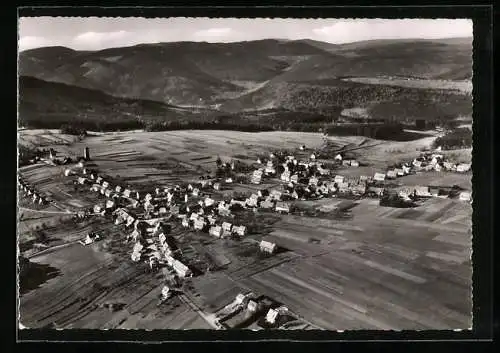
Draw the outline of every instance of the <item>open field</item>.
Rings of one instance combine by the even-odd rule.
[[[161,273],[151,274],[145,265],[130,261],[131,244],[123,243],[128,231],[99,218],[77,224],[64,221],[63,216],[41,213],[59,209],[53,206],[38,207],[20,199],[19,240],[28,241],[33,228],[44,223],[50,247],[64,246],[36,254],[32,250],[30,261],[37,264],[48,265],[60,272],[54,277],[21,295],[21,323],[28,327],[42,327],[53,323],[59,328],[168,328],[179,329],[212,328],[192,306],[196,306],[211,314],[230,303],[238,293],[253,292],[281,302],[307,322],[325,329],[466,329],[471,327],[471,205],[454,199],[429,199],[421,206],[410,209],[381,207],[375,198],[352,201],[336,198],[303,202],[312,206],[351,206],[347,220],[261,213],[246,218],[260,225],[259,231],[241,240],[219,239],[173,225],[172,234],[190,264],[202,272],[185,283],[185,295],[171,298],[167,303],[157,306],[163,280]],[[255,161],[258,155],[274,149],[295,149],[303,143],[310,148],[319,148],[323,143],[321,134],[288,132],[252,133],[220,131],[182,131],[149,133],[138,131],[95,135],[69,145],[54,145],[59,154],[80,155],[87,145],[97,169],[122,181],[124,185],[163,185],[193,180],[215,169],[215,159],[219,156],[224,160],[235,158],[247,163]],[[357,148],[355,154],[369,165],[358,168],[340,168],[338,175],[369,175],[400,159],[414,158],[417,148],[428,146],[435,137],[427,137],[417,141],[388,143],[357,137],[328,138],[337,145]],[[101,196],[86,191],[89,186],[75,186],[62,173],[64,168],[40,164],[19,168],[23,177],[43,193],[48,195],[64,210],[76,211],[95,204]],[[424,172],[399,178],[397,182],[406,185],[459,185],[470,191],[470,174]],[[274,242],[285,250],[271,256],[262,256],[257,243],[262,239]],[[215,199],[233,191],[250,193],[261,189],[264,185],[233,184],[228,191],[213,194]],[[75,243],[91,230],[101,232],[105,240],[86,247]],[[114,313],[102,305],[109,302],[124,306]],[[36,133],[20,131],[21,139],[31,139]],[[216,267],[206,274],[206,266],[210,261]],[[280,185],[276,180],[265,181],[270,185]]]

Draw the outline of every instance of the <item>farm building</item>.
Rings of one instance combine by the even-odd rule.
[[[209,233],[209,234],[218,238],[220,238],[222,234],[222,230],[223,231],[221,226],[214,226],[210,228]]]
[[[274,310],[275,309],[270,309],[266,315],[266,320],[268,323],[273,324],[275,323],[278,316],[278,311]]]
[[[353,167],[359,167],[359,162],[355,160],[352,160],[350,165]]]
[[[285,213],[289,213],[290,211],[290,207],[289,203],[283,202],[277,202],[276,205],[275,210],[276,212]]]
[[[471,164],[459,164],[458,166],[457,164],[456,171],[459,172],[468,172],[471,168]]]
[[[469,192],[461,192],[459,195],[459,199],[462,201],[471,201],[471,193]]]
[[[260,184],[262,179],[262,173],[255,173],[252,175],[251,182],[253,184]]]
[[[256,303],[254,300],[249,300],[247,306],[247,310],[251,312],[253,312],[257,311],[258,307],[257,301]]]
[[[180,277],[188,277],[192,276],[192,272],[191,271],[188,267],[178,260],[177,259],[173,259],[172,264],[172,266],[177,273]]]
[[[382,173],[376,173],[375,172],[373,180],[374,179],[376,181],[384,181],[386,177],[386,175]]]
[[[275,252],[276,248],[276,244],[263,240],[262,240],[259,245],[260,250],[263,252],[267,253],[272,254]]]

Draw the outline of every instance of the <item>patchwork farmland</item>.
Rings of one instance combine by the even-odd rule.
[[[186,228],[169,217],[170,233],[185,261],[194,272],[193,277],[183,280],[178,294],[159,302],[166,279],[171,277],[166,267],[153,273],[145,262],[132,262],[130,255],[133,246],[126,239],[132,231],[105,218],[92,216],[76,221],[70,216],[91,208],[104,197],[89,191],[64,174],[68,166],[39,163],[18,168],[21,178],[52,200],[48,205],[34,205],[19,194],[18,237],[23,254],[43,276],[20,295],[20,322],[27,327],[88,328],[211,329],[222,325],[260,329],[259,318],[236,314],[222,323],[212,318],[241,293],[254,293],[256,298],[263,296],[282,306],[304,327],[332,330],[363,329],[466,329],[471,327],[472,300],[471,227],[472,208],[470,203],[454,198],[428,197],[413,208],[383,207],[377,198],[359,197],[354,199],[342,196],[292,201],[299,210],[332,209],[342,213],[344,218],[325,212],[318,216],[297,212],[276,213],[258,208],[240,210],[235,219],[248,226],[248,234],[238,238],[215,237],[210,234]],[[237,161],[250,166],[261,156],[280,149],[306,156],[297,147],[304,145],[311,151],[321,151],[327,140],[340,149],[351,146],[354,157],[367,164],[358,168],[339,166],[334,173],[355,178],[388,168],[397,161],[419,153],[415,150],[432,142],[428,136],[416,142],[394,142],[389,146],[357,137],[325,137],[316,133],[278,132],[252,133],[221,131],[122,132],[90,135],[81,140],[66,138],[53,131],[20,131],[20,144],[34,144],[42,140],[45,148],[55,148],[59,155],[79,157],[86,146],[90,152],[89,169],[95,169],[118,185],[145,193],[162,186],[200,182],[200,177],[217,173],[217,160]],[[395,179],[391,188],[422,185],[433,186],[458,186],[463,190],[471,190],[470,173],[422,171]],[[249,195],[264,189],[283,191],[286,184],[276,177],[270,177],[257,184],[241,181],[227,182],[221,190],[212,190],[207,194],[216,202],[243,194]],[[84,246],[77,242],[91,232],[99,233],[103,240]],[[262,240],[278,245],[280,250],[269,256],[258,247]],[[381,158],[387,148],[395,151],[390,158]]]

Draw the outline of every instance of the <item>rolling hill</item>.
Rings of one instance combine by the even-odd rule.
[[[123,128],[142,127],[143,122],[154,121],[171,121],[203,119],[213,113],[206,109],[187,109],[159,102],[137,99],[113,97],[100,91],[57,83],[44,81],[33,77],[19,76],[19,117],[21,125],[42,128],[55,128],[66,123],[77,123],[91,128],[95,127],[123,129]]]

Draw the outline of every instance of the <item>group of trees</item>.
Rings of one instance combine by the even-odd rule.
[[[473,140],[472,131],[467,128],[456,128],[446,133],[444,136],[436,138],[433,144],[435,148],[436,147],[441,146],[442,149],[450,149],[467,148],[472,147]]]

